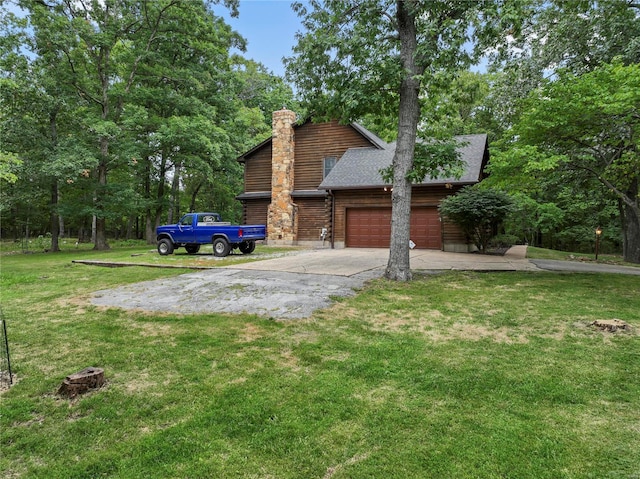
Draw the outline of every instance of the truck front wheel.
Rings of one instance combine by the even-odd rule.
[[[173,253],[174,249],[173,243],[168,239],[166,238],[162,238],[164,239],[159,240],[157,246],[158,253],[161,255],[169,255]]]
[[[255,249],[255,241],[243,241],[239,246],[239,250],[244,254],[248,254],[252,253]]]
[[[216,238],[213,243],[213,251],[215,256],[220,257],[224,257],[228,255],[230,251],[230,246],[228,242],[223,238]]]

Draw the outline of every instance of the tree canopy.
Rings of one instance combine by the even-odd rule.
[[[622,214],[624,241],[623,255],[627,261],[640,263],[640,203],[639,194],[640,172],[640,117],[638,110],[640,103],[640,64],[625,66],[619,63],[603,65],[579,76],[566,72],[559,72],[559,79],[531,94],[524,112],[514,131],[518,143],[535,146],[546,154],[532,156],[528,162],[528,168],[534,170],[556,170],[560,168],[590,175],[619,200]]]
[[[638,262],[635,246],[640,240],[635,224],[633,178],[637,176],[633,169],[634,143],[637,139],[630,138],[628,128],[633,128],[637,107],[635,72],[640,61],[640,4],[623,0],[600,2],[573,0],[530,1],[532,13],[522,27],[522,35],[513,38],[504,48],[494,51],[490,67],[494,72],[486,106],[491,109],[500,132],[491,148],[490,175],[486,186],[499,187],[514,194],[523,210],[529,212],[519,223],[518,230],[539,241],[545,236],[547,246],[576,247],[583,250],[593,245],[593,232],[597,226],[605,225],[607,240],[613,245],[622,243],[625,259]],[[621,169],[628,169],[630,186],[619,182]],[[624,154],[624,159],[610,154],[612,149]],[[550,220],[549,211],[555,211]]]
[[[41,221],[33,217],[43,210],[51,213],[48,229],[56,239],[59,230],[73,226],[82,240],[91,232],[96,249],[108,248],[106,233],[131,235],[141,219],[144,225],[138,234],[154,242],[154,226],[200,204],[215,208],[230,220],[238,220],[239,206],[234,198],[242,189],[241,167],[235,160],[239,154],[268,135],[271,111],[293,101],[293,90],[259,64],[235,53],[244,49],[244,39],[234,32],[213,9],[224,8],[237,15],[237,1],[112,0],[83,2],[22,0],[18,2],[26,16],[17,16],[0,7],[3,30],[0,45],[0,143],[2,147],[2,215],[32,214],[32,225]]]
[[[293,4],[306,29],[299,33],[293,57],[286,59],[287,73],[303,103],[294,105],[294,93],[286,82],[240,54],[245,42],[217,13],[221,7],[236,15],[237,0],[120,0],[75,2],[63,0],[16,0],[25,13],[19,17],[0,4],[0,217],[27,219],[35,230],[51,232],[55,251],[57,238],[73,230],[81,240],[92,238],[97,249],[109,247],[105,234],[144,237],[152,243],[154,227],[190,209],[214,207],[228,219],[237,220],[241,209],[234,198],[242,189],[242,170],[235,157],[270,135],[270,113],[288,104],[318,120],[360,121],[388,140],[397,140],[396,156],[388,176],[393,183],[393,234],[386,277],[402,280],[410,279],[408,243],[411,185],[427,176],[454,175],[460,165],[451,139],[454,134],[487,133],[492,143],[488,186],[510,192],[522,215],[505,223],[525,240],[548,240],[551,245],[588,247],[594,227],[606,225],[604,237],[622,247],[625,259],[640,263],[640,227],[638,217],[638,66],[640,62],[640,4],[626,0],[591,1],[579,0],[443,0],[436,2],[416,0],[312,1]],[[19,235],[19,221],[3,221],[2,234]],[[469,72],[469,67],[484,55],[489,73]]]

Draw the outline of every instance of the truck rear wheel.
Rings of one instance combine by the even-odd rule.
[[[169,255],[173,253],[174,249],[173,243],[168,239],[166,238],[162,238],[164,239],[159,240],[157,246],[158,253],[161,255]]]
[[[186,252],[189,254],[195,254],[199,252],[200,246],[199,244],[189,244],[185,245]]]
[[[244,254],[248,254],[252,253],[255,249],[255,241],[244,241],[239,244],[239,250]]]
[[[216,257],[224,257],[228,255],[230,251],[230,246],[228,242],[223,238],[216,238],[213,243],[213,252]]]

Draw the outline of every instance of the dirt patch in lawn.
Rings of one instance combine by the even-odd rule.
[[[254,341],[263,337],[265,331],[254,324],[248,323],[240,330],[238,338],[238,342],[243,343],[249,343]]]

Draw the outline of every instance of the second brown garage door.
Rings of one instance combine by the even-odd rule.
[[[346,214],[346,247],[389,247],[391,230],[391,208],[348,208]],[[417,248],[428,249],[441,249],[441,227],[437,207],[422,207],[412,209],[411,222],[411,240],[415,243]]]

